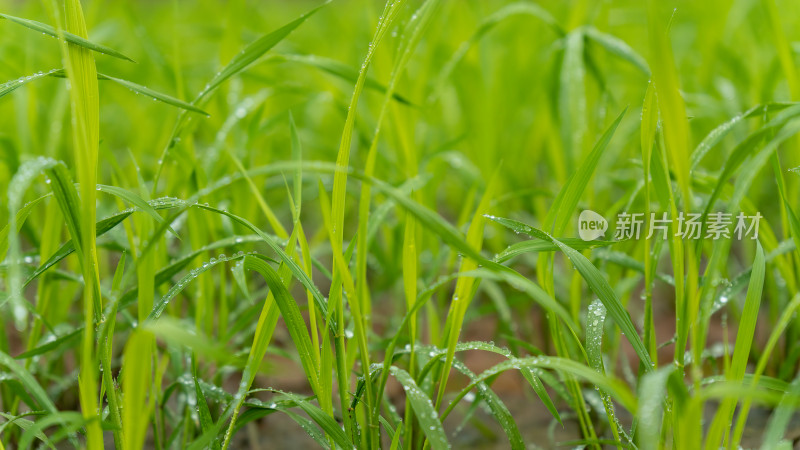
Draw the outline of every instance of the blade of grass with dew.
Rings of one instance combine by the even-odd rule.
[[[390,371],[402,386],[407,396],[409,397],[411,406],[415,412],[415,416],[419,422],[421,428],[427,439],[427,441],[433,449],[450,449],[450,444],[445,433],[439,416],[433,403],[418,386],[412,377],[405,371],[395,366],[391,366]]]
[[[764,253],[761,245],[757,243],[757,249],[744,306],[740,321],[730,370],[726,375],[727,379],[734,382],[739,382],[743,379],[750,353],[764,284],[765,270]],[[706,438],[706,448],[718,448],[722,439],[723,445],[727,444],[735,406],[738,401],[734,398],[722,400],[723,401],[712,422]]]
[[[495,261],[499,263],[504,263],[522,254],[536,252],[534,253],[559,251],[559,247],[548,240],[528,240],[515,243],[509,246],[504,250],[495,256]],[[609,241],[597,240],[587,241],[576,238],[561,238],[560,241],[574,249],[580,251],[596,248],[601,248],[617,244],[619,241]]]
[[[561,424],[563,424],[560,416],[548,394],[535,372],[529,368],[522,366],[519,370],[525,379],[531,386],[537,395],[554,418]],[[472,341],[470,342],[461,342],[456,345],[455,352],[461,352],[473,350],[477,350],[489,352],[504,356],[510,360],[516,358],[509,350],[498,347],[492,343],[480,341]],[[437,347],[425,346],[419,350],[427,353],[430,358],[417,377],[423,378],[439,360],[447,355],[447,351]],[[479,276],[483,272],[479,270],[472,273]],[[457,369],[463,373],[467,373],[461,369]]]
[[[587,258],[577,251],[562,243],[557,239],[544,232],[517,221],[498,217],[490,216],[490,219],[519,233],[523,233],[536,238],[551,241],[567,256],[605,307],[612,318],[626,336],[648,372],[653,370],[649,354],[643,344],[627,312],[616,295],[613,289],[603,275]]]
[[[176,107],[191,111],[208,116],[209,114],[197,107],[171,96],[132,82],[127,80],[100,73],[97,73],[98,80],[110,80],[125,87],[134,92]],[[4,83],[0,87],[0,98],[12,92],[18,88],[28,83],[47,76],[58,78],[64,78],[68,76],[64,69],[53,69],[46,72],[38,72],[32,75],[24,77]]]
[[[752,184],[754,178],[780,144],[800,131],[800,120],[795,119],[778,132],[778,134],[752,156],[748,165],[748,170],[740,174],[735,183],[734,192],[728,203],[728,213],[734,213]],[[697,331],[696,335],[699,342],[704,343],[707,335],[708,325],[708,318],[713,305],[713,299],[711,294],[713,286],[709,283],[705,283],[701,287],[698,297],[700,301],[699,310],[700,321],[696,327]],[[707,280],[715,278],[721,269],[722,262],[726,260],[731,241],[726,239],[718,239],[714,241],[704,276]],[[702,355],[695,355],[695,360],[700,360]]]
[[[67,42],[90,50],[132,62],[136,62],[122,53],[108,47],[90,41],[81,35],[81,30],[74,30],[77,34],[61,30],[57,30],[49,25],[28,19],[16,17],[0,13],[0,17],[11,22],[52,37],[59,39],[63,37]]]
[[[51,194],[47,194],[25,204],[22,208],[15,212],[9,212],[10,217],[13,213],[14,219],[9,221],[0,231],[0,259],[5,259],[7,253],[9,248],[9,234],[11,230],[12,221],[15,226],[15,233],[19,233],[27,219],[36,205]]]
[[[0,84],[0,98],[11,93],[12,92],[28,83],[55,73],[63,73],[63,69],[53,69],[47,72],[40,72],[13,80]]]
[[[11,424],[15,425],[24,431],[29,429],[36,423],[34,422],[24,418],[24,417],[43,414],[42,412],[32,411],[16,415],[11,415],[6,413],[0,412],[0,416],[7,420],[0,427],[0,438],[4,432]],[[41,431],[35,435],[39,440],[50,448],[54,448],[45,434]],[[4,449],[2,440],[0,440],[0,449]]]
[[[524,441],[512,415],[501,399],[490,387],[486,382],[478,382],[476,388],[483,401],[488,406],[489,410],[498,422],[509,440],[510,447],[515,450],[521,450],[526,448]],[[454,368],[471,379],[475,379],[476,375],[464,364],[460,361],[456,359],[454,362]],[[532,373],[529,371],[524,373]]]
[[[332,437],[335,443],[343,449],[355,448],[353,444],[348,438],[336,421],[320,409],[297,395],[286,392],[280,392],[281,396],[289,399],[302,409],[307,415],[325,431],[328,436]]]
[[[602,346],[606,313],[606,309],[600,300],[595,300],[589,305],[586,320],[586,345],[585,345],[590,366],[599,373],[605,374],[605,370],[603,360]],[[612,433],[615,441],[620,441],[620,432],[622,431],[615,413],[613,403],[609,395],[600,389],[600,395]]]
[[[509,370],[517,370],[523,367],[545,369],[550,369],[571,374],[607,391],[619,404],[634,414],[638,411],[635,398],[626,385],[619,380],[601,374],[582,364],[572,360],[558,357],[526,357],[524,358],[516,358],[498,363],[481,373],[458,393],[450,405],[440,416],[442,421],[452,412],[454,405],[480,382],[489,379]]]

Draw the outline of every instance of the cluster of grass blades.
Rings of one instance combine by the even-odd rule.
[[[800,81],[796,66],[800,24],[789,1],[685,3],[636,2],[540,4],[530,1],[355,0],[250,4],[243,0],[153,3],[48,0],[0,5],[0,77],[0,154],[0,357],[0,448],[221,449],[318,445],[324,448],[440,449],[491,444],[504,448],[792,448],[800,405],[800,218]],[[682,216],[696,212],[761,215],[756,239],[682,239]],[[613,235],[617,213],[667,214],[666,233],[621,240]],[[590,208],[610,221],[605,237],[590,242],[577,238],[577,216]]]

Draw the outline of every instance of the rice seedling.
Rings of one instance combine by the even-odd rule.
[[[326,448],[793,448],[800,437],[800,321],[800,204],[800,124],[797,4],[784,0],[688,2],[596,2],[357,0],[250,3],[243,1],[109,2],[52,0],[0,4],[0,184],[0,448],[204,449],[321,447]]]

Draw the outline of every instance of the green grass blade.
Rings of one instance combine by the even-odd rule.
[[[411,406],[414,410],[416,419],[419,421],[421,428],[432,448],[438,450],[451,448],[449,443],[438,414],[431,400],[419,387],[411,376],[405,371],[395,366],[391,366],[390,370],[397,380],[402,386],[410,401]]]
[[[608,146],[618,126],[626,112],[626,107],[605,131],[592,150],[569,179],[556,198],[545,220],[545,226],[556,234],[563,234],[568,223],[572,220],[574,210],[581,196],[585,190],[598,164],[600,158]]]
[[[651,66],[660,115],[664,131],[664,136],[670,167],[674,173],[684,201],[687,205],[691,197],[689,173],[690,165],[689,147],[690,141],[689,128],[685,105],[680,90],[678,74],[667,29],[661,23],[662,21],[658,14],[658,2],[654,0],[648,0],[647,7],[649,46],[651,54]]]
[[[495,261],[499,263],[504,263],[522,254],[558,251],[559,247],[547,240],[529,240],[515,243],[509,246],[495,257]],[[599,240],[587,241],[577,238],[570,238],[567,237],[558,239],[564,244],[578,251],[582,251],[594,248],[600,248],[610,246],[618,243],[618,241],[607,241]]]
[[[336,60],[315,55],[284,54],[279,56],[288,61],[304,64],[318,69],[342,79],[353,85],[357,82],[359,71],[348,65]],[[365,88],[384,94],[388,92],[387,87],[372,77],[367,77],[364,84]],[[400,103],[407,105],[412,105],[411,101],[402,95],[392,91],[391,98]]]
[[[238,54],[210,81],[197,97],[193,104],[197,104],[199,100],[205,97],[215,90],[223,83],[232,77],[243,71],[286,37],[311,16],[328,3],[327,1],[310,10],[299,17],[276,30],[262,36],[249,44]]]
[[[598,297],[630,343],[644,365],[646,371],[652,371],[653,369],[650,357],[634,326],[628,313],[625,309],[611,286],[604,276],[585,256],[546,233],[522,223],[509,219],[489,216],[490,219],[519,233],[523,233],[536,238],[551,241],[568,257],[592,290]]]
[[[10,356],[0,350],[0,364],[8,370],[19,381],[38,404],[38,408],[45,410],[49,413],[54,414],[58,411],[47,393],[30,373],[30,372],[20,365]],[[33,405],[28,405],[32,407]]]
[[[195,105],[171,96],[127,80],[103,74],[98,73],[98,79],[103,80],[110,80],[134,92],[164,103],[173,106],[207,116],[211,115]]]
[[[784,448],[791,448],[791,444],[783,440],[790,422],[792,415],[795,413],[797,400],[800,396],[800,375],[794,379],[794,380],[778,406],[770,417],[765,430],[761,448],[764,450],[781,448],[779,444],[783,441],[784,443]]]
[[[318,391],[318,382],[316,376],[319,370],[316,366],[308,330],[296,302],[288,291],[278,273],[263,260],[252,256],[245,256],[244,261],[245,268],[256,271],[263,277],[273,293],[276,302],[298,352],[299,357],[308,378],[314,390]]]
[[[765,274],[765,261],[764,252],[759,242],[757,247],[746,298],[740,321],[730,369],[726,376],[729,381],[739,382],[743,380],[753,340],[758,313],[760,306]],[[716,414],[707,435],[706,448],[717,448],[722,438],[727,443],[732,417],[736,403],[736,399],[725,399]]]
[[[313,405],[296,394],[282,392],[281,396],[289,399],[298,406],[333,439],[336,444],[342,448],[347,449],[356,448],[336,421],[319,408]]]
[[[640,55],[624,41],[610,34],[602,32],[592,26],[582,28],[585,36],[603,47],[610,53],[628,62],[638,69],[646,76],[650,77],[650,70],[645,59]]]
[[[589,363],[592,368],[601,374],[605,374],[603,359],[602,347],[605,319],[607,311],[600,300],[595,300],[589,305],[586,320],[586,349]],[[615,412],[613,402],[608,394],[600,389],[600,395],[608,420],[613,436],[616,441],[620,441],[620,432],[624,433],[620,426]]]
[[[59,38],[63,35],[63,38],[69,43],[97,52],[132,62],[136,61],[115,50],[105,46],[92,42],[85,38],[69,32],[63,31],[60,32],[51,26],[46,24],[31,20],[12,16],[0,13],[0,17],[9,21],[30,29],[52,37]]]
[[[132,192],[122,188],[114,186],[102,185],[98,184],[96,190],[113,195],[122,199],[134,205],[154,219],[159,223],[165,223],[164,219],[162,218],[150,204],[139,196]],[[169,226],[166,227],[174,236],[179,237],[177,233]]]
[[[664,402],[667,396],[667,383],[670,376],[675,370],[675,366],[667,365],[643,376],[638,389],[638,417],[639,421],[636,436],[639,447],[644,450],[658,449],[659,445],[662,416],[664,412]]]
[[[149,423],[149,411],[147,399],[147,395],[150,389],[153,376],[152,371],[152,359],[153,337],[148,331],[137,330],[132,333],[125,347],[124,356],[126,367],[122,375],[123,409],[122,417],[124,440],[123,449],[138,449],[144,445],[147,427]]]

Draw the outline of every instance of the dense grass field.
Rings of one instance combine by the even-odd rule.
[[[374,0],[300,1],[0,1],[0,94],[0,450],[22,448],[414,448],[793,448],[800,439],[800,290],[800,7],[797,0],[615,1]]]

